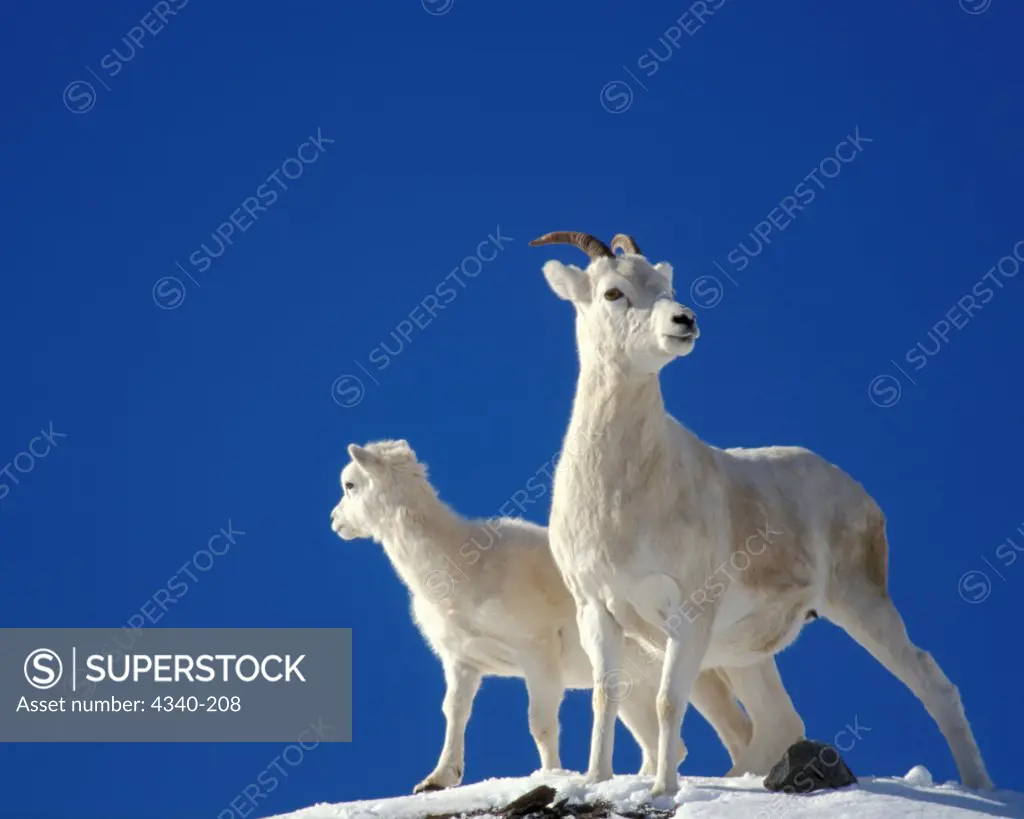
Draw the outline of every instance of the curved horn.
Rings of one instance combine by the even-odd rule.
[[[642,253],[633,237],[625,234],[618,234],[612,239],[611,248],[614,251],[620,249],[627,253],[638,255],[642,255]]]
[[[549,233],[530,242],[530,246],[537,246],[551,244],[568,244],[573,245],[584,251],[593,260],[600,258],[615,258],[612,250],[599,239],[589,234],[570,231],[558,231]]]

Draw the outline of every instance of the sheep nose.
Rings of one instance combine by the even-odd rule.
[[[684,326],[688,329],[693,329],[695,322],[695,317],[692,311],[684,308],[684,310],[672,317],[672,322],[675,324]]]

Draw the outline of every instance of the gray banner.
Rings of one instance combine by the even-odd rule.
[[[0,640],[0,742],[291,742],[299,729],[307,727],[317,741],[351,742],[351,629],[108,628],[104,629],[1,629]]]

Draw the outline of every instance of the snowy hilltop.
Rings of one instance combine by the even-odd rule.
[[[1006,790],[983,793],[966,790],[955,784],[935,785],[926,769],[917,766],[904,778],[861,778],[857,785],[805,795],[790,795],[764,790],[761,777],[680,777],[680,790],[674,798],[650,799],[651,777],[619,776],[608,782],[586,787],[578,773],[539,772],[527,778],[494,779],[453,789],[411,796],[335,804],[319,804],[275,819],[454,819],[462,816],[483,819],[554,819],[565,816],[580,819],[704,819],[910,819],[965,819],[981,817],[1006,817],[1024,819],[1024,795]],[[509,808],[513,802],[541,786],[549,786],[557,792],[550,800],[541,795],[533,807]]]

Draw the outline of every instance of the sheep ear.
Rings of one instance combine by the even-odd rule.
[[[356,444],[350,444],[348,447],[348,452],[352,460],[361,467],[368,471],[375,469],[382,465],[382,461],[377,454],[367,449]]]
[[[573,265],[566,265],[555,260],[551,260],[544,264],[543,272],[550,287],[559,298],[572,302],[581,302],[587,300],[589,296],[589,280],[585,271]]]
[[[654,265],[654,269],[666,277],[670,286],[672,285],[673,275],[674,272],[671,264],[667,262],[660,262]]]

